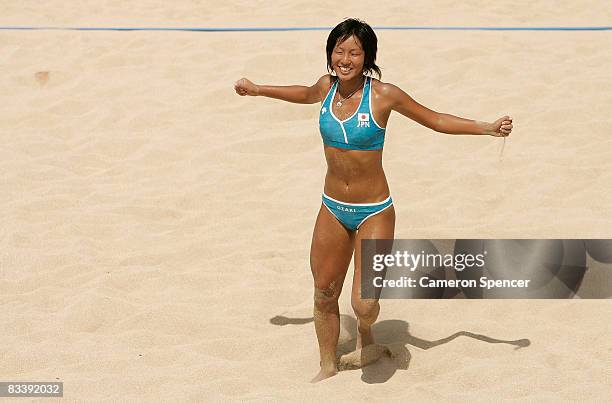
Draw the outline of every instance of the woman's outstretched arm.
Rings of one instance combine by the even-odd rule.
[[[417,102],[402,90],[393,84],[384,84],[383,92],[387,95],[391,103],[391,108],[405,116],[429,128],[438,132],[450,134],[491,135],[491,136],[502,137],[508,136],[512,130],[512,118],[508,116],[504,116],[492,123],[470,120],[444,113],[439,113],[429,109]]]
[[[294,103],[305,104],[313,104],[321,101],[321,89],[323,87],[326,76],[322,76],[316,83],[309,87],[300,85],[284,86],[258,85],[245,78],[242,78],[234,83],[234,88],[237,94],[243,96],[249,95],[252,96],[264,96]]]

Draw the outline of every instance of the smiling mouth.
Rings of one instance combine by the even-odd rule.
[[[340,71],[344,74],[345,74],[349,73],[352,69],[353,68],[347,68],[339,66]]]

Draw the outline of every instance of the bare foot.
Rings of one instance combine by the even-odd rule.
[[[355,369],[362,368],[377,361],[382,357],[393,357],[391,351],[385,346],[377,344],[371,344],[363,348],[344,355],[339,358],[338,369],[341,370]]]
[[[320,381],[331,377],[337,374],[338,371],[334,369],[330,370],[325,370],[322,368],[318,374],[309,382],[312,383],[316,383]]]
[[[363,332],[358,329],[357,335],[356,346],[356,350],[359,350],[369,345],[374,344],[374,341],[373,336],[371,331],[371,327],[367,329],[369,330]]]

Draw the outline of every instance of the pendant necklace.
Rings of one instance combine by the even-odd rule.
[[[341,99],[337,101],[336,105],[339,107],[341,107],[344,101],[345,102],[347,100],[359,90],[363,85],[363,84],[360,86],[349,95],[345,98],[342,98],[342,97],[338,91],[338,95]]]

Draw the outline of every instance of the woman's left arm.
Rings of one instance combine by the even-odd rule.
[[[512,118],[508,116],[504,116],[492,123],[470,120],[444,113],[439,113],[429,109],[417,102],[397,86],[387,83],[383,85],[383,91],[390,101],[392,109],[409,118],[429,128],[438,132],[450,134],[489,135],[499,137],[506,137],[512,132]]]
[[[506,137],[511,133],[513,125],[512,124],[512,118],[508,116],[504,116],[492,123],[476,121],[463,118],[448,114],[441,113],[439,118],[438,131],[442,133],[453,134],[487,135],[498,137]]]

